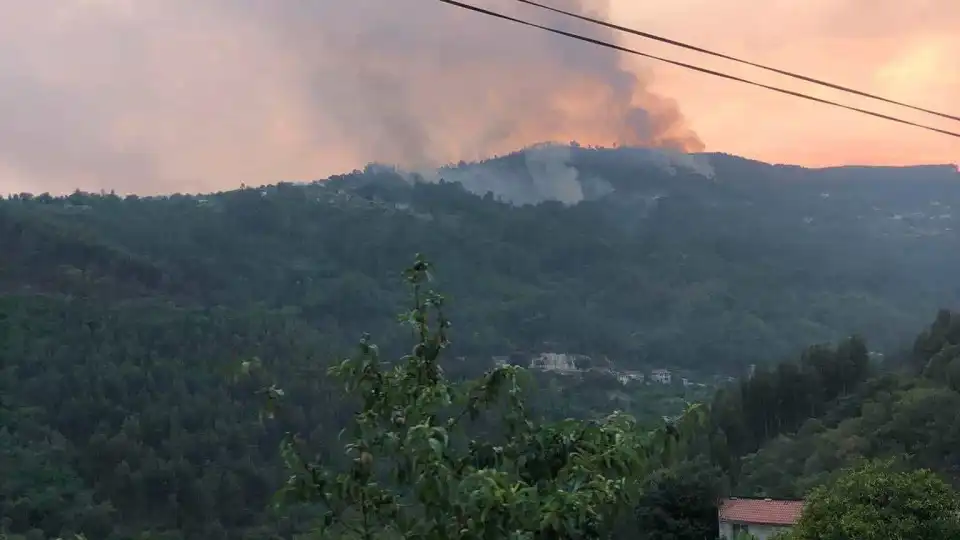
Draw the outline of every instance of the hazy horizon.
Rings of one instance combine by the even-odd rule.
[[[458,163],[448,163],[426,169],[413,170],[394,164],[373,161],[326,175],[310,178],[267,179],[261,182],[242,182],[235,185],[226,185],[207,190],[131,191],[121,191],[110,188],[88,189],[78,186],[60,191],[40,190],[0,190],[0,197],[25,193],[36,195],[45,193],[55,196],[64,196],[78,191],[86,193],[107,192],[119,195],[158,196],[180,195],[197,196],[244,188],[257,188],[275,185],[285,182],[297,184],[325,181],[335,176],[373,167],[388,167],[394,169],[403,176],[409,178],[414,175],[422,181],[431,182],[441,179],[461,183],[470,191],[481,195],[488,188],[494,192],[516,179],[512,177],[496,178],[485,175],[468,179],[456,173]],[[855,163],[823,166],[807,166],[789,163],[768,162],[748,157],[722,152],[704,151],[678,154],[698,158],[697,164],[690,168],[690,164],[680,163],[679,166],[712,178],[710,157],[723,156],[776,167],[796,167],[811,171],[828,171],[838,169],[904,169],[949,168],[956,171],[960,179],[960,163],[922,163],[899,165],[876,165]],[[544,142],[510,152],[485,157],[464,163],[470,165],[489,160],[494,160],[538,146],[552,143]],[[569,157],[563,157],[558,160],[554,156],[554,171],[558,171],[557,167],[567,167]],[[666,156],[667,162],[677,158],[675,150]],[[594,147],[603,150],[614,150],[618,147],[604,147],[599,145]],[[557,178],[557,184],[564,184],[566,178]],[[620,148],[646,149],[650,148],[624,146]],[[543,177],[540,181],[553,182],[552,178]],[[482,186],[483,182],[490,182],[486,187]],[[537,177],[543,174],[536,172]],[[564,187],[559,185],[555,189]]]
[[[587,146],[617,144],[733,154],[760,161],[804,166],[956,164],[960,142],[943,136],[673,68],[494,20],[428,0],[366,0],[302,3],[163,0],[0,0],[0,177],[0,193],[116,190],[121,193],[206,192],[251,185],[319,179],[379,161],[417,169],[504,154],[540,141],[577,141]],[[768,5],[728,3],[720,7],[705,0],[658,0],[638,10],[625,0],[551,0],[551,4],[915,104],[955,114],[960,72],[960,4],[939,0],[909,6],[886,0],[788,0]],[[474,3],[673,58],[952,130],[951,123],[864,99],[856,99],[555,16],[506,0],[478,0]]]

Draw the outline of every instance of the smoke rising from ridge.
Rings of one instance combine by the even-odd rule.
[[[497,199],[516,205],[535,204],[547,201],[556,201],[570,206],[585,200],[594,200],[613,193],[615,189],[608,179],[580,168],[574,153],[582,150],[566,144],[539,143],[505,157],[457,166],[447,166],[437,169],[427,168],[415,171],[395,170],[408,182],[422,181],[433,183],[441,180],[459,183],[468,191],[481,196],[491,193]],[[622,147],[624,148],[602,150],[605,164],[616,164],[619,168],[636,172],[655,170],[660,174],[671,176],[694,175],[713,180],[717,179],[710,158],[704,154],[690,154],[671,149]]]
[[[649,90],[649,77],[624,70],[616,53],[426,0],[370,0],[295,2],[264,0],[89,0],[66,3],[55,0],[0,0],[0,117],[0,190],[32,186],[33,191],[110,188],[123,192],[201,191],[228,186],[310,178],[377,160],[415,169],[500,154],[546,140],[577,140],[586,144],[640,145],[699,152],[704,146],[688,127],[674,102]],[[521,7],[509,0],[476,1],[480,5],[607,40],[616,39],[607,31]],[[609,0],[556,0],[555,6],[605,17]]]
[[[516,167],[510,163],[497,160],[470,164],[463,167],[446,167],[418,172],[416,177],[428,182],[435,182],[441,180],[459,183],[468,191],[481,196],[490,193],[498,199],[517,205],[534,204],[546,201],[557,201],[567,205],[573,205],[587,198],[596,198],[614,190],[609,183],[600,178],[585,176],[572,164],[572,154],[570,146],[544,143],[525,148],[522,153],[523,168]]]

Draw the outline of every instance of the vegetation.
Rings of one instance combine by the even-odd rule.
[[[617,413],[598,421],[568,421],[542,425],[528,415],[516,366],[498,367],[476,381],[456,386],[444,377],[439,361],[448,344],[449,321],[442,314],[443,297],[422,288],[431,268],[422,258],[405,274],[413,289],[413,308],[401,316],[417,338],[412,352],[393,365],[380,361],[377,347],[364,339],[358,355],[330,369],[334,376],[344,379],[346,392],[362,396],[362,405],[351,426],[354,439],[345,446],[350,466],[339,474],[298,458],[293,445],[287,442],[284,454],[293,473],[281,493],[296,502],[319,503],[327,510],[323,518],[329,536],[360,539],[404,538],[481,540],[499,538],[531,539],[606,538],[612,534],[618,512],[629,512],[646,474],[665,463],[684,429],[695,426],[698,409],[687,411],[680,424],[648,433],[640,432],[632,419]],[[463,424],[493,410],[504,399],[497,436],[469,437]]]
[[[955,484],[959,430],[956,424],[958,318],[945,311],[902,360],[896,353],[937,306],[956,303],[959,260],[949,207],[960,203],[954,188],[932,173],[914,170],[910,189],[876,171],[801,171],[713,155],[714,178],[662,170],[630,150],[575,149],[569,162],[582,179],[610,184],[572,206],[543,198],[523,207],[467,191],[457,183],[409,183],[401,173],[374,167],[311,185],[278,185],[202,196],[120,197],[111,194],[15,195],[0,204],[0,532],[15,540],[60,538],[197,540],[290,538],[323,523],[314,500],[267,510],[286,477],[284,433],[297,433],[295,467],[322,464],[325,471],[351,471],[353,454],[343,455],[338,432],[347,425],[359,426],[352,438],[372,444],[372,420],[356,412],[412,404],[395,392],[364,403],[369,381],[343,395],[343,381],[327,375],[328,363],[366,331],[377,337],[379,358],[400,358],[408,351],[409,328],[390,324],[392,312],[411,310],[395,272],[412,252],[429,251],[443,271],[458,339],[444,347],[443,384],[453,408],[496,372],[508,389],[518,368],[491,370],[495,356],[523,365],[542,352],[586,354],[595,370],[572,375],[533,373],[523,396],[504,396],[476,420],[448,433],[449,446],[417,466],[446,466],[474,455],[469,440],[484,441],[521,454],[551,435],[562,438],[590,419],[589,443],[621,433],[623,443],[650,449],[652,427],[683,412],[689,400],[709,404],[705,425],[675,453],[673,466],[629,454],[615,454],[633,469],[629,490],[590,492],[635,507],[613,523],[661,540],[684,538],[715,527],[707,504],[713,493],[803,495],[862,458],[896,457],[903,468],[925,467]],[[405,498],[417,497],[412,479],[387,484],[389,463],[432,444],[416,437],[404,448],[376,447],[377,488]],[[536,484],[545,505],[571,471],[526,480],[518,456],[502,456],[494,469],[520,492]],[[663,367],[705,386],[622,384],[610,373]],[[491,167],[531,183],[520,154],[449,170],[451,178]],[[267,422],[255,397],[269,372],[268,397],[283,388],[282,405]],[[613,479],[589,444],[577,475]],[[522,399],[527,421],[510,441],[510,399]],[[416,405],[439,410],[426,425],[446,428],[446,398]],[[530,516],[511,505],[500,524],[509,529]],[[363,354],[337,372],[357,385],[357,362],[373,362]],[[474,480],[481,466],[450,472],[454,485]],[[407,437],[410,429],[376,422],[380,433]],[[403,377],[392,364],[378,369],[383,377]],[[256,376],[235,377],[238,359]],[[620,414],[602,422],[616,408],[636,417],[636,426]],[[433,497],[444,505],[464,505],[463,499]],[[354,526],[354,510],[335,523]]]
[[[932,469],[955,485],[960,484],[957,466],[960,461],[960,426],[955,411],[960,410],[960,395],[947,377],[937,369],[928,369],[948,357],[960,341],[960,316],[943,310],[929,329],[918,336],[907,373],[883,374],[862,385],[853,393],[841,399],[826,413],[805,421],[797,432],[784,434],[744,460],[741,485],[744,492],[762,496],[797,497],[834,478],[839,470],[855,465],[862,460],[895,457],[907,467]],[[919,377],[912,374],[920,372],[925,375]]]
[[[635,522],[627,538],[640,538],[646,540],[716,539],[718,535],[717,501],[727,490],[723,480],[723,472],[699,457],[691,461],[682,462],[658,471],[647,480],[635,508]]]
[[[920,538],[934,540],[950,540],[960,537],[960,499],[951,488],[929,471],[894,472],[888,465],[873,463],[847,472],[831,485],[814,490],[807,501],[801,521],[788,538],[792,540],[826,540],[855,538],[861,540],[893,540],[907,538]]]
[[[953,248],[960,230],[949,216],[960,200],[953,177],[909,172],[910,178],[886,178],[882,171],[832,174],[773,167],[720,156],[711,157],[715,178],[666,171],[635,155],[633,149],[602,150],[576,149],[569,163],[583,178],[603,179],[614,192],[570,206],[553,201],[519,207],[469,193],[457,183],[409,183],[397,172],[374,167],[307,186],[285,184],[206,195],[145,198],[77,193],[65,198],[19,195],[0,203],[0,290],[12,294],[56,293],[96,299],[97,304],[147,298],[184,307],[273,310],[298,323],[315,327],[332,352],[346,349],[365,331],[377,336],[383,347],[398,356],[404,337],[388,322],[404,301],[394,269],[403,267],[410,253],[427,252],[451,279],[447,291],[455,301],[450,316],[469,331],[458,340],[452,355],[485,360],[491,356],[552,350],[612,359],[622,368],[639,369],[688,367],[702,373],[741,375],[747,366],[789,357],[805,347],[860,332],[880,349],[906,344],[935,308],[960,301],[953,277],[960,272],[960,257]],[[491,167],[520,184],[532,182],[522,154],[463,168],[462,177],[477,166]]]
[[[740,470],[738,459],[758,451],[764,444],[781,435],[795,432],[808,418],[820,418],[836,400],[847,396],[870,375],[869,358],[865,342],[856,336],[839,343],[838,347],[816,346],[808,348],[797,362],[781,362],[771,369],[760,367],[750,377],[717,392],[711,407],[713,428],[709,444],[717,463],[735,474]]]

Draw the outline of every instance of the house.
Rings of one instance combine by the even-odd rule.
[[[670,371],[665,369],[658,369],[652,371],[651,376],[651,380],[663,384],[670,384],[672,380],[672,375]]]
[[[642,382],[645,380],[645,376],[643,373],[631,371],[627,371],[625,372],[618,372],[616,376],[620,383],[625,385],[632,381]]]
[[[529,368],[562,373],[570,373],[580,371],[580,366],[588,363],[589,357],[579,355],[560,353],[542,353],[531,360]]]
[[[804,501],[800,500],[776,500],[768,498],[761,499],[751,498],[729,498],[721,500],[718,513],[720,538],[727,540],[733,540],[741,533],[746,533],[759,540],[766,540],[778,533],[791,528],[797,523],[803,511]]]

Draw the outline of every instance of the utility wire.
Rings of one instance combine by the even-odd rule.
[[[909,104],[811,77],[749,61],[658,35],[618,25],[601,20],[543,4],[533,0],[514,0],[520,3],[529,5],[560,14],[634,35],[735,62],[771,72],[849,93],[949,119],[960,122],[960,116],[953,115]]]
[[[738,82],[803,99],[837,107],[902,124],[907,125],[953,137],[960,138],[960,133],[925,125],[888,115],[820,98],[799,92],[768,85],[706,68],[653,55],[604,41],[527,21],[483,8],[454,0],[438,0],[439,2],[496,18],[535,28],[581,41],[662,62],[710,75]]]

